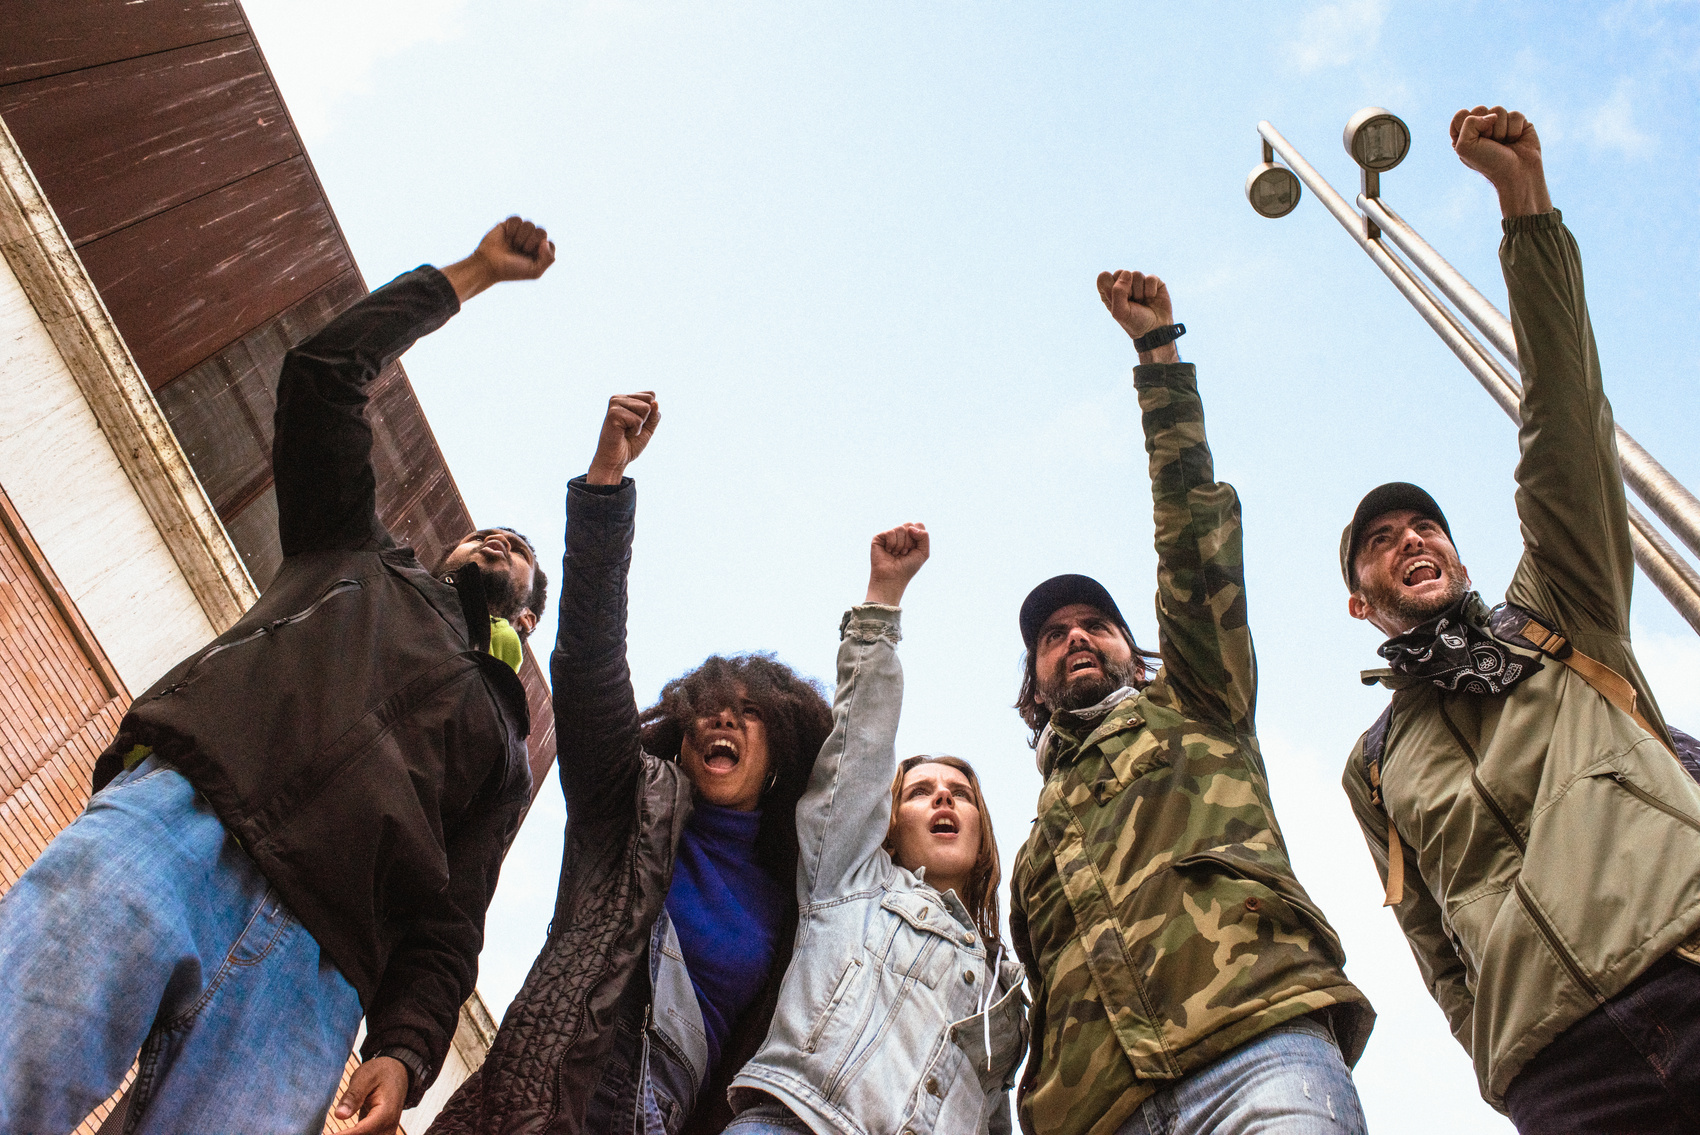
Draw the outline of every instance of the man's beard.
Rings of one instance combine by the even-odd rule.
[[[1098,663],[1099,673],[1070,681],[1064,670],[1069,658],[1061,660],[1048,678],[1040,682],[1040,693],[1045,705],[1053,709],[1072,710],[1087,708],[1100,702],[1118,689],[1135,684],[1139,669],[1132,658],[1127,664],[1113,663],[1097,650],[1088,650]]]
[[[506,571],[491,571],[485,570],[481,575],[487,605],[491,615],[512,622],[524,608],[524,597],[519,595],[510,573]]]
[[[1397,585],[1385,588],[1363,581],[1362,586],[1364,597],[1372,609],[1397,616],[1400,621],[1420,625],[1455,604],[1470,588],[1470,581],[1461,564],[1455,557],[1435,555],[1434,559],[1441,560],[1448,584],[1440,595],[1421,601],[1408,597]]]
[[[485,569],[478,564],[480,582],[489,614],[493,617],[504,619],[511,623],[526,609],[525,602],[529,597],[520,595],[509,572]],[[443,580],[476,561],[468,560],[466,564],[439,570],[436,577]]]

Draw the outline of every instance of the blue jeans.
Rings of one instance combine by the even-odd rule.
[[[1365,1135],[1366,1124],[1353,1080],[1328,1026],[1311,1015],[1270,1030],[1156,1094],[1122,1125],[1116,1135]]]
[[[116,1089],[141,1050],[126,1131],[178,1135],[188,1132],[318,1133],[341,1077],[362,1012],[357,996],[185,777],[150,758],[100,791],[0,901],[0,1132],[68,1132]]]
[[[725,1130],[725,1135],[810,1135],[811,1129],[786,1106],[776,1101],[755,1105],[739,1113]]]

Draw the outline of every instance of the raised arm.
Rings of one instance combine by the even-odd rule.
[[[900,637],[899,608],[906,586],[931,553],[926,527],[912,522],[876,535],[871,542],[869,585],[864,603],[851,609],[841,624],[833,728],[819,755],[796,813],[799,844],[799,901],[806,904],[854,888],[857,873],[873,860],[883,843],[890,823],[890,786],[896,770],[895,739],[902,704],[903,678],[895,647]]]
[[[538,277],[553,263],[554,252],[545,232],[515,217],[491,229],[471,256],[441,271],[427,265],[399,277],[357,302],[309,339],[286,353],[279,379],[273,441],[273,466],[282,550],[285,557],[316,550],[359,548],[388,538],[375,513],[375,478],[371,462],[372,432],[364,413],[371,381],[422,336],[442,327],[469,297],[500,280]]]
[[[1172,697],[1189,717],[1215,722],[1234,731],[1249,731],[1253,725],[1257,671],[1246,614],[1239,501],[1233,487],[1215,481],[1194,366],[1181,363],[1173,342],[1140,351],[1134,378],[1140,404],[1153,494],[1158,576],[1156,611],[1163,671],[1146,693],[1157,700]],[[1135,340],[1174,321],[1167,285],[1155,276],[1123,271],[1099,275],[1098,292],[1113,317]]]
[[[1520,114],[1500,107],[1478,107],[1455,114],[1451,129],[1456,152],[1464,164],[1486,176],[1499,195],[1505,233],[1500,250],[1523,381],[1516,500],[1524,538],[1526,570],[1519,570],[1506,597],[1556,620],[1571,637],[1596,633],[1627,638],[1634,564],[1612,412],[1604,392],[1576,242],[1551,206],[1537,130]],[[1598,648],[1583,638],[1578,644],[1591,653]]]
[[[648,443],[660,420],[659,406],[653,392],[611,397],[588,474],[569,483],[565,548],[557,641],[551,660],[552,693],[557,732],[557,764],[570,818],[580,822],[593,822],[626,814],[641,772],[638,712],[626,657],[627,582],[635,517],[635,484],[623,471]]]

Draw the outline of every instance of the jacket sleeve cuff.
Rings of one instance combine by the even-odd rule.
[[[434,1078],[432,1071],[423,1058],[409,1048],[393,1044],[373,1054],[372,1058],[381,1057],[389,1057],[401,1063],[408,1070],[409,1082],[404,1108],[412,1108],[418,1106],[429,1084]]]
[[[1137,365],[1133,370],[1134,384],[1138,390],[1156,387],[1192,389],[1196,387],[1196,365],[1189,363],[1154,363]]]
[[[1555,230],[1562,227],[1562,212],[1556,208],[1548,212],[1502,218],[1502,229],[1505,235]]]
[[[846,638],[870,644],[884,638],[895,644],[901,640],[900,607],[869,603],[855,606],[845,613],[840,624],[841,640]]]

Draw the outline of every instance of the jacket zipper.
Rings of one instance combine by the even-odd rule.
[[[1556,932],[1527,891],[1520,877],[1514,884],[1514,888],[1524,909],[1572,977],[1593,999],[1598,1004],[1606,1000],[1592,980],[1588,977],[1559,940]]]
[[[203,663],[223,651],[253,642],[286,626],[306,620],[333,597],[363,587],[362,582],[352,579],[343,579],[336,582],[307,607],[293,614],[269,621],[241,638],[210,647],[193,663],[180,680],[156,694],[154,698],[161,698],[183,689]]]
[[[1437,703],[1443,722],[1472,766],[1471,783],[1478,797],[1494,816],[1508,838],[1522,857],[1526,854],[1526,843],[1508,815],[1479,778],[1479,757],[1448,714],[1443,699]]]
[[[1700,831],[1700,823],[1650,794],[1629,780],[1623,773],[1613,770],[1607,776],[1644,803],[1668,815],[1696,831]]]

